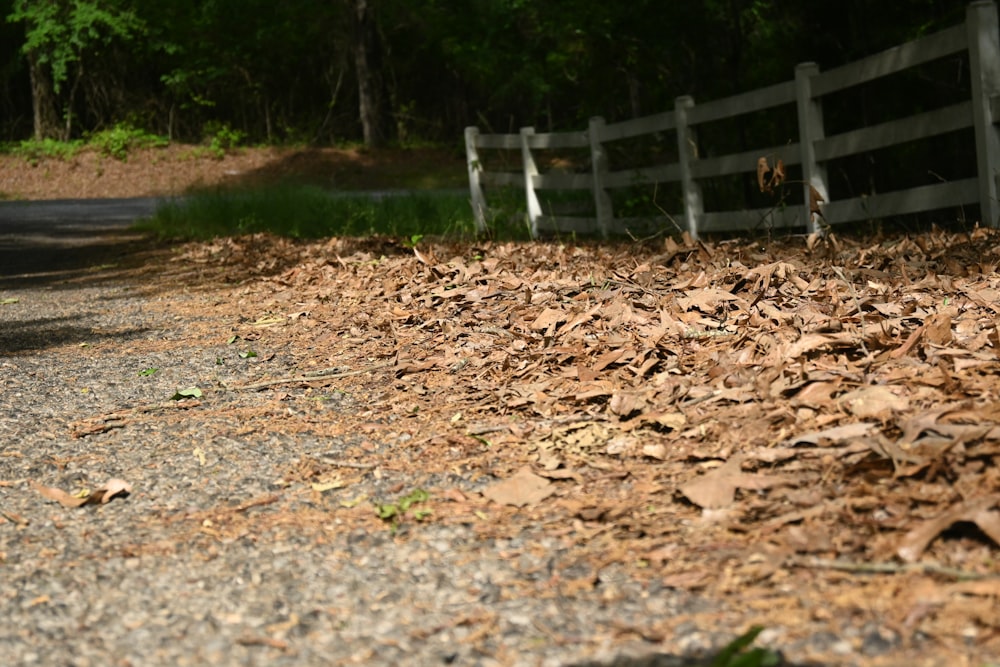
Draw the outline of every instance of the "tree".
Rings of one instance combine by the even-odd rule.
[[[143,26],[132,10],[116,0],[15,0],[12,11],[6,20],[25,23],[25,42],[22,48],[28,62],[31,86],[35,139],[57,138],[68,139],[72,129],[72,107],[76,91],[85,73],[84,58],[95,48],[117,39],[127,40],[142,31]],[[60,98],[64,101],[60,110]]]
[[[372,0],[352,0],[353,8],[352,21],[352,49],[358,88],[359,115],[365,146],[376,147],[384,144],[388,138],[388,120],[385,84],[382,71],[382,48]]]

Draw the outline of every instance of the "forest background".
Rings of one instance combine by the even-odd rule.
[[[582,129],[590,116],[601,115],[611,122],[669,110],[679,94],[706,101],[791,79],[797,62],[816,61],[825,70],[963,21],[967,2],[952,0],[818,0],[798,2],[771,0],[641,0],[608,3],[585,0],[207,0],[0,0],[0,123],[0,141],[68,140],[115,128],[148,133],[175,142],[323,145],[411,146],[430,143],[460,146],[463,127],[476,124],[485,132],[513,132],[528,124],[543,132]],[[970,90],[967,61],[961,54],[824,100],[828,133],[881,122],[950,103]],[[970,130],[885,154],[852,157],[832,169],[851,191],[880,191],[934,180],[963,178],[976,172]],[[794,110],[787,114],[727,123],[699,135],[703,155],[795,141]]]

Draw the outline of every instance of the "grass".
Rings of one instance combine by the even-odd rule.
[[[34,163],[44,158],[50,158],[67,160],[72,158],[84,148],[84,142],[78,140],[72,141],[60,141],[51,139],[39,140],[33,139],[3,144],[0,148],[0,152],[24,158],[28,163]]]
[[[425,236],[471,237],[475,235],[472,212],[466,196],[458,194],[426,192],[371,196],[363,194],[332,193],[319,187],[297,184],[282,184],[243,190],[219,190],[196,193],[184,199],[161,206],[151,218],[140,223],[139,228],[157,233],[161,238],[203,240],[223,236],[265,232],[296,238],[318,238],[334,236],[366,236],[379,234],[410,239]]]

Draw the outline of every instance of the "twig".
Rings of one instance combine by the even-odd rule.
[[[934,574],[945,576],[960,580],[977,580],[1000,579],[1000,574],[981,574],[930,563],[860,563],[848,561],[817,558],[792,558],[787,562],[793,566],[808,568],[829,569],[866,574],[894,574],[911,573]]]
[[[378,466],[375,464],[371,464],[342,461],[333,458],[322,456],[319,460],[323,463],[335,467],[339,467],[363,470],[369,470]]]
[[[283,384],[296,384],[313,382],[319,380],[325,380],[336,379],[358,375],[395,365],[395,361],[389,361],[350,371],[325,372],[312,372],[308,374],[278,378],[237,387],[229,387],[233,391],[252,391]]]
[[[852,282],[847,279],[840,267],[834,266],[831,268],[850,288],[855,306],[858,313],[861,330],[861,335],[860,346],[866,357],[870,356],[870,353],[866,346],[864,341],[866,334],[864,316],[856,290]]]

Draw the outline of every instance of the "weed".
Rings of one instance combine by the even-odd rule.
[[[764,628],[760,626],[755,626],[731,642],[721,650],[711,663],[711,667],[772,667],[782,664],[782,658],[779,654],[769,649],[759,648],[750,648],[751,645]]]
[[[372,195],[364,193],[333,193],[314,186],[283,184],[253,189],[205,191],[161,206],[151,219],[140,223],[141,228],[156,232],[161,238],[206,239],[222,236],[267,232],[295,238],[317,238],[333,236],[366,236],[380,234],[405,239],[413,245],[427,235],[458,237],[474,236],[474,225],[467,199],[459,194],[437,193],[409,193]]]
[[[39,160],[48,158],[53,159],[71,159],[78,153],[83,146],[83,141],[71,141],[67,142],[51,139],[37,140],[31,139],[3,146],[3,152],[24,158],[34,166]]]
[[[130,151],[138,148],[163,147],[169,143],[165,137],[154,135],[125,123],[119,123],[109,129],[91,135],[88,140],[88,144],[94,147],[102,154],[125,162]]]
[[[222,158],[229,152],[243,144],[246,139],[246,133],[234,129],[227,123],[221,123],[212,121],[205,124],[203,131],[205,137],[208,144],[208,150],[212,155],[218,159]]]

